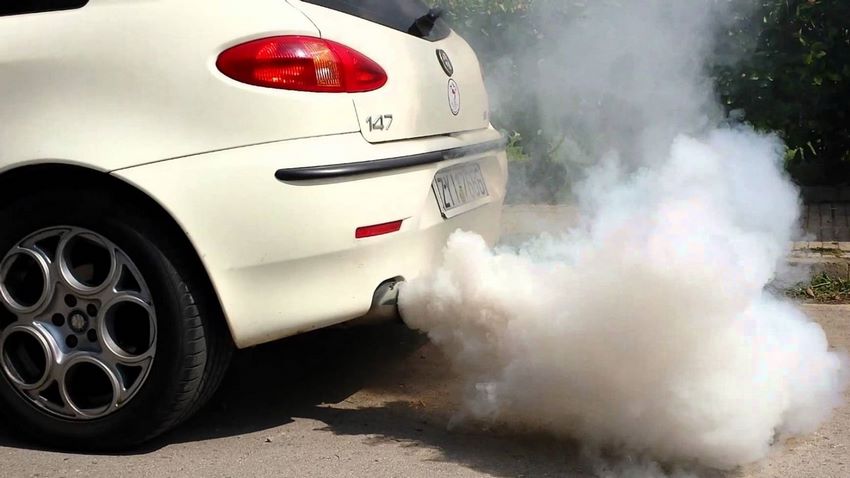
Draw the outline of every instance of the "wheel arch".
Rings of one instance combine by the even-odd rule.
[[[0,204],[7,204],[24,194],[40,191],[46,191],[60,186],[65,188],[70,183],[81,188],[92,189],[125,198],[142,209],[159,223],[164,226],[168,235],[177,241],[176,246],[204,284],[208,289],[215,308],[214,319],[224,322],[219,324],[226,331],[232,342],[232,334],[219,297],[206,268],[187,234],[165,207],[148,194],[135,186],[107,172],[86,167],[59,163],[39,163],[31,164],[0,172]]]

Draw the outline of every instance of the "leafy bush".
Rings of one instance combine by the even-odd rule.
[[[731,30],[726,46],[730,50],[738,49],[746,56],[737,64],[716,69],[719,90],[730,110],[740,110],[747,121],[760,128],[781,132],[789,148],[787,168],[798,182],[807,185],[844,183],[850,178],[850,73],[850,2],[839,0],[774,0],[762,2],[755,14],[744,18]]]
[[[738,2],[741,12],[722,37],[716,57],[717,65],[713,70],[720,95],[732,116],[742,118],[761,129],[780,132],[789,146],[787,168],[798,182],[807,185],[846,182],[850,176],[850,64],[850,3],[844,0],[760,0],[756,2]],[[438,0],[448,11],[448,19],[473,45],[489,78],[502,78],[501,84],[521,81],[521,72],[505,51],[536,55],[540,33],[532,7],[546,2],[546,11],[567,18],[580,12],[586,2],[578,0]],[[544,125],[532,91],[498,91],[498,85],[491,83],[490,88],[494,101],[493,123],[512,135],[511,161],[512,186],[534,184],[533,188],[512,188],[509,200],[527,202],[553,202],[558,200],[567,174],[562,155],[563,132]]]

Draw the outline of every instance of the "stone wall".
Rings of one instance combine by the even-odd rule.
[[[850,187],[817,187],[813,188],[803,188],[802,195],[805,205],[802,220],[803,226],[810,237],[808,239],[815,241],[834,241],[843,242],[850,241],[850,197]]]

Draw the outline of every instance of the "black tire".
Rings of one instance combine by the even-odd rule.
[[[101,191],[71,189],[32,194],[0,207],[0,258],[24,237],[42,229],[59,226],[69,226],[87,229],[103,236],[123,250],[134,262],[151,292],[158,331],[155,356],[146,380],[133,398],[121,408],[104,417],[92,420],[71,420],[57,416],[39,408],[22,395],[0,371],[0,409],[9,424],[41,443],[64,449],[103,450],[125,449],[149,440],[167,431],[191,416],[211,397],[225,373],[233,348],[231,340],[209,282],[190,250],[186,250],[186,241],[179,237],[135,200]]]

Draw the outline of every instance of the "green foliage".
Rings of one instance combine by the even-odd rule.
[[[845,303],[850,301],[850,283],[844,278],[836,277],[832,277],[825,273],[822,273],[812,278],[810,282],[805,282],[797,284],[786,291],[786,295],[793,298],[821,302],[840,302]]]
[[[510,161],[527,161],[530,159],[523,149],[521,135],[517,133],[513,133],[508,137],[507,154]]]
[[[741,61],[715,70],[719,91],[730,110],[741,110],[747,121],[762,129],[781,132],[788,146],[787,167],[797,181],[805,185],[846,183],[850,177],[850,78],[850,3],[845,0],[774,0],[762,2],[754,15],[742,17],[730,32],[725,45],[726,51],[741,54]]]
[[[786,166],[797,182],[807,186],[850,182],[850,27],[850,0],[753,0],[745,2],[729,2],[730,8],[738,8],[736,19],[721,36],[712,69],[720,96],[733,118],[741,118],[762,130],[780,132],[788,146]],[[517,65],[505,52],[522,52],[525,57],[544,54],[537,47],[543,35],[537,25],[539,10],[561,17],[565,25],[588,4],[586,0],[437,0],[438,4],[448,10],[447,19],[474,45],[488,77],[501,79],[500,83],[519,83],[522,76]],[[566,177],[562,131],[544,124],[533,91],[512,91],[508,94],[490,91],[498,96],[493,113],[493,123],[513,136],[511,149],[513,185],[533,184],[533,188],[514,188],[510,201],[557,202]]]

